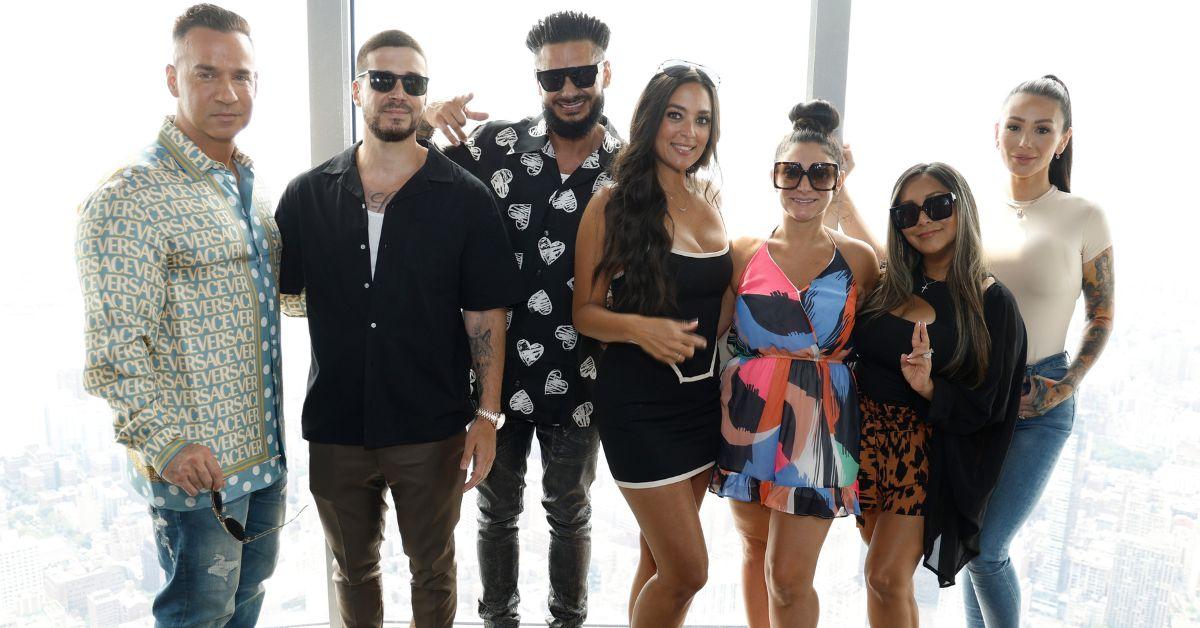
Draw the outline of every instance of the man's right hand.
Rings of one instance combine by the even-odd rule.
[[[439,129],[452,145],[456,146],[466,141],[467,135],[463,128],[467,120],[483,121],[489,117],[488,113],[471,111],[466,105],[473,99],[473,93],[468,93],[448,100],[431,102],[426,105],[423,115],[424,120],[432,127]]]
[[[220,491],[224,482],[222,468],[208,447],[196,442],[185,446],[160,473],[165,480],[181,488],[190,496],[194,497],[202,490]]]

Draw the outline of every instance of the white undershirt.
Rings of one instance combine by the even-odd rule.
[[[565,181],[569,178],[570,174],[566,174],[560,173],[561,180],[565,183]]]
[[[368,226],[368,240],[370,251],[371,274],[372,280],[374,276],[380,238],[384,219],[384,214],[367,210]]]

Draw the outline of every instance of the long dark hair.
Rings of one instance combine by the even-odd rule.
[[[710,134],[703,153],[687,171],[689,187],[698,185],[696,174],[699,169],[716,166],[716,147],[719,137],[719,105],[715,86],[707,76],[693,69],[671,76],[661,71],[653,76],[639,98],[631,124],[629,141],[619,154],[613,165],[614,186],[605,212],[605,239],[600,260],[594,271],[593,280],[605,274],[610,278],[623,271],[624,285],[614,304],[618,310],[648,315],[673,315],[676,311],[673,285],[667,272],[672,238],[665,221],[669,219],[666,196],[656,176],[655,140],[671,97],[677,88],[687,83],[699,83],[706,89],[711,99]],[[717,199],[711,183],[703,183],[705,195],[715,206]]]
[[[1054,75],[1048,74],[1040,78],[1026,81],[1014,87],[1006,99],[1006,104],[1015,94],[1029,94],[1049,98],[1058,104],[1064,118],[1063,127],[1060,131],[1064,133],[1072,127],[1072,108],[1069,92],[1063,81]],[[1070,181],[1073,153],[1073,136],[1060,155],[1052,160],[1049,169],[1049,182],[1064,192],[1070,192]]]
[[[892,192],[892,206],[898,205],[905,185],[920,175],[931,176],[954,194],[956,199],[957,224],[954,255],[945,281],[951,296],[957,330],[955,349],[944,370],[945,374],[972,387],[981,384],[987,374],[990,339],[983,314],[984,282],[990,274],[984,261],[977,208],[973,195],[966,181],[958,171],[943,162],[913,165],[899,177]],[[889,219],[887,241],[887,268],[859,316],[871,318],[900,308],[907,304],[913,293],[913,277],[923,258]]]

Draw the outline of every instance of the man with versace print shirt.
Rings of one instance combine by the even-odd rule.
[[[524,476],[534,434],[541,445],[543,503],[552,530],[549,557],[551,627],[580,627],[587,615],[587,578],[590,555],[590,489],[595,473],[598,439],[591,421],[592,404],[588,392],[596,374],[596,356],[587,353],[573,325],[571,312],[575,239],[580,217],[592,195],[610,179],[609,168],[622,142],[603,116],[603,92],[612,75],[605,53],[609,38],[609,27],[594,17],[570,11],[552,14],[537,23],[528,34],[525,45],[532,51],[543,105],[543,113],[515,122],[492,121],[477,127],[468,138],[461,128],[467,119],[483,120],[487,115],[468,110],[469,95],[428,106],[424,118],[429,127],[439,127],[452,144],[443,153],[491,187],[505,221],[522,280],[524,299],[510,311],[502,399],[509,422],[498,434],[497,455],[491,474],[479,485],[480,522],[478,552],[484,591],[478,607],[485,626],[518,627],[518,520],[523,507]]]
[[[132,486],[147,502],[164,583],[152,603],[156,624],[249,627],[257,623],[268,579],[275,569],[286,502],[286,466],[280,385],[279,305],[275,280],[281,244],[255,164],[236,146],[236,137],[251,119],[258,78],[249,24],[239,15],[209,3],[189,7],[173,25],[174,57],[166,72],[166,87],[176,99],[176,112],[164,120],[155,140],[93,192],[80,209],[75,251],[85,307],[86,364],[83,385],[111,405],[116,440],[128,449]]]

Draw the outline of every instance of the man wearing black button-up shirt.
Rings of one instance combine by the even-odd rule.
[[[621,143],[616,132],[602,115],[604,87],[610,82],[610,66],[604,57],[610,29],[596,18],[573,12],[560,12],[542,19],[529,33],[525,44],[533,52],[544,113],[515,122],[491,122],[477,127],[468,139],[461,129],[466,120],[487,117],[466,108],[470,95],[428,106],[424,117],[428,125],[440,127],[453,144],[443,152],[489,186],[502,212],[520,271],[524,293],[511,312],[502,399],[510,424],[499,433],[495,467],[479,488],[480,529],[477,545],[484,591],[478,607],[485,626],[514,627],[519,624],[517,521],[522,510],[526,462],[535,433],[541,446],[543,502],[552,530],[549,553],[551,627],[581,626],[587,614],[587,578],[590,555],[590,487],[595,475],[598,439],[591,423],[592,405],[588,391],[596,376],[596,360],[572,326],[572,300],[575,239],[580,217],[593,193],[610,180],[609,167]]]
[[[485,477],[495,455],[496,430],[500,423],[500,378],[504,357],[505,307],[519,300],[516,265],[494,199],[479,181],[414,135],[424,103],[427,83],[424,53],[413,39],[400,31],[385,31],[366,41],[359,53],[352,97],[363,110],[367,131],[362,142],[292,181],[283,196],[276,214],[283,240],[280,293],[288,295],[285,310],[307,309],[313,360],[303,412],[303,435],[310,443],[310,485],[336,566],[335,581],[342,622],[347,626],[379,626],[383,617],[379,564],[385,491],[391,489],[404,548],[411,565],[413,618],[418,627],[452,626],[457,601],[453,530],[459,518],[461,495]],[[475,372],[480,392],[478,408],[470,402],[468,368]],[[474,463],[471,478],[464,484],[468,463]]]

